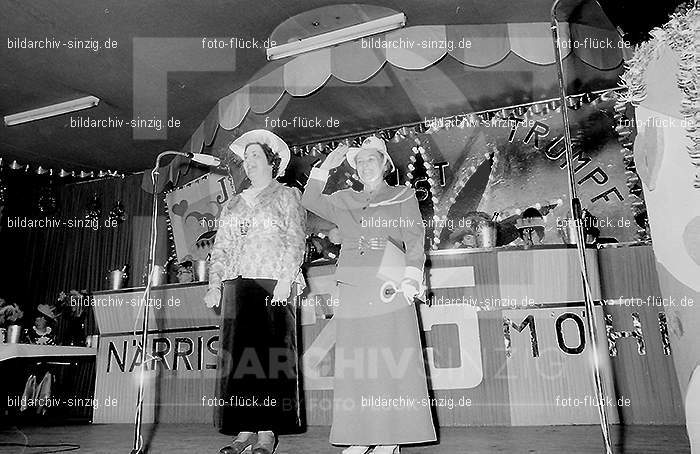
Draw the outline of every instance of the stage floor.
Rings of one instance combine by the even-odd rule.
[[[491,427],[445,428],[441,429],[439,444],[402,448],[402,454],[417,454],[506,453],[603,453],[599,426],[549,426],[544,427]],[[32,454],[54,452],[73,452],[97,454],[129,453],[131,449],[133,426],[122,424],[94,425],[10,427],[0,427],[0,453],[15,453]],[[161,424],[154,429],[153,425],[146,426],[144,435],[152,434],[149,453],[194,454],[206,453],[217,454],[220,447],[228,443],[229,437],[219,434],[209,425],[195,425]],[[615,454],[630,453],[690,453],[688,439],[684,427],[680,426],[612,426]],[[299,435],[283,436],[276,454],[316,454],[339,453],[341,448],[328,445],[329,427],[313,426],[306,433]],[[35,447],[23,448],[24,443]]]

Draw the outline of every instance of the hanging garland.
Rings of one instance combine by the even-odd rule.
[[[39,175],[47,175],[50,177],[57,176],[61,178],[99,179],[104,178],[119,177],[124,178],[125,174],[121,172],[110,170],[87,171],[67,170],[64,169],[56,170],[52,168],[45,168],[40,165],[33,170],[31,164],[20,164],[17,160],[13,160],[7,167],[14,171],[22,171],[27,174],[32,173]],[[4,158],[0,157],[0,170],[3,169]]]
[[[412,142],[410,161],[406,175],[407,179],[405,185],[414,188],[419,202],[424,202],[427,206],[422,211],[428,215],[435,212],[438,200],[436,194],[440,189],[440,185],[436,184],[433,160],[423,145],[415,130],[409,130],[404,127],[399,130],[394,136],[399,138],[398,143],[402,140],[408,140]]]
[[[124,222],[126,217],[125,210],[124,206],[121,201],[117,201],[113,207],[110,211],[108,215],[108,219],[112,225],[116,224],[120,224]]]
[[[173,229],[170,217],[168,214],[168,208],[166,200],[164,196],[161,198],[163,206],[165,210],[165,215],[167,230],[168,256],[166,263],[177,264],[178,260],[174,235]]]
[[[354,136],[327,139],[319,142],[293,145],[290,149],[292,154],[299,157],[310,156],[318,157],[326,155],[336,148],[342,142],[349,146],[359,146],[362,138],[373,135],[388,141],[398,143],[408,138],[413,133],[419,133],[432,134],[441,130],[448,130],[455,127],[462,128],[470,126],[476,126],[495,120],[506,121],[514,115],[520,117],[535,116],[533,115],[545,116],[560,109],[560,102],[558,97],[544,100],[502,108],[487,110],[479,112],[465,113],[431,119],[401,126],[361,133]],[[612,89],[596,91],[567,97],[567,108],[574,110],[579,109],[583,103],[589,103],[596,104],[599,99],[603,100],[611,98],[613,93],[624,89],[622,87]]]
[[[412,149],[414,156],[419,154],[422,159],[429,186],[430,198],[434,205],[438,203],[439,197],[442,192],[442,187],[436,179],[436,165],[429,151],[430,146],[427,142],[424,146],[418,135],[412,134],[412,138],[414,142]],[[427,151],[425,147],[429,147]]]
[[[646,242],[650,240],[650,230],[648,222],[646,205],[642,188],[640,178],[637,172],[634,159],[633,144],[631,137],[633,131],[631,119],[627,115],[627,110],[631,103],[621,101],[622,98],[618,98],[615,107],[615,112],[614,117],[617,125],[615,128],[618,135],[618,141],[622,147],[620,150],[625,168],[625,173],[627,177],[626,185],[628,190],[635,221],[639,227],[636,232],[639,241]]]
[[[102,213],[102,204],[96,192],[88,204],[86,209],[85,218],[95,222],[99,221],[99,219]]]
[[[57,214],[58,208],[58,204],[56,195],[52,186],[47,186],[42,189],[37,203],[37,207],[41,215],[48,216]]]
[[[7,199],[7,186],[3,179],[2,179],[0,175],[0,206],[4,205]]]

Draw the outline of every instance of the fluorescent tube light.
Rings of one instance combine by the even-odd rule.
[[[99,103],[100,99],[94,96],[85,97],[52,105],[22,112],[10,115],[4,117],[4,122],[6,126],[10,126],[59,115],[96,106]]]
[[[406,20],[404,13],[398,13],[389,16],[333,31],[288,43],[268,48],[266,51],[268,60],[276,60],[351,41],[384,32],[404,27]]]

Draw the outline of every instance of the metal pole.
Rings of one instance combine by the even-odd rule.
[[[601,378],[599,355],[597,340],[598,339],[594,308],[593,296],[589,285],[587,264],[585,250],[585,238],[582,220],[581,204],[577,192],[573,159],[572,144],[566,100],[566,89],[563,65],[560,48],[560,40],[558,24],[556,17],[556,10],[560,0],[555,0],[551,8],[551,27],[558,74],[559,94],[563,124],[567,167],[568,184],[570,199],[570,205],[573,221],[576,226],[576,241],[582,279],[587,326],[593,359],[593,371],[595,388],[598,404],[599,418],[604,441],[606,454],[612,454],[609,425],[605,406],[606,402],[604,384]]]
[[[170,155],[176,155],[187,156],[186,153],[174,151],[166,151],[159,154],[156,160],[155,166],[151,172],[153,191],[151,223],[149,242],[148,276],[147,283],[142,298],[144,304],[141,340],[141,360],[139,374],[139,385],[137,395],[133,445],[131,454],[140,454],[144,453],[143,448],[142,427],[143,413],[143,402],[145,383],[146,361],[146,352],[148,337],[148,331],[150,310],[150,306],[149,302],[153,276],[153,268],[155,263],[157,232],[157,213],[158,203],[157,176],[159,173],[160,161],[163,156]]]

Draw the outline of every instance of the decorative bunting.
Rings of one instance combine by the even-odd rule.
[[[4,181],[0,178],[0,206],[4,205],[7,199],[7,186]]]
[[[92,198],[87,207],[85,217],[92,221],[98,221],[102,213],[102,208],[101,202],[97,194],[95,193]]]
[[[412,124],[372,132],[371,134],[384,140],[398,143],[409,138],[415,137],[415,133],[424,134],[433,134],[441,130],[446,130],[456,127],[462,129],[467,126],[476,126],[480,123],[488,123],[495,119],[508,120],[514,117],[522,118],[527,120],[529,116],[537,115],[541,117],[545,117],[560,109],[561,103],[558,98],[552,98],[531,103],[479,112],[466,113],[443,117],[439,117]],[[356,136],[339,139],[327,139],[315,143],[294,145],[290,149],[295,156],[320,156],[320,153],[326,154],[335,149],[340,143],[344,143],[348,146],[359,146],[368,133],[364,133]],[[578,110],[583,102],[589,103],[618,98],[617,92],[622,88],[613,89],[568,96],[566,104],[569,109]]]
[[[125,210],[124,206],[121,201],[117,201],[114,206],[110,211],[108,217],[111,223],[120,224],[126,220]]]
[[[56,196],[52,187],[51,186],[47,186],[41,189],[41,193],[38,200],[37,206],[40,214],[45,216],[49,216],[57,214],[58,208],[58,204]]]
[[[117,171],[104,169],[96,171],[94,170],[89,171],[81,170],[66,170],[62,168],[59,171],[52,168],[46,168],[41,165],[33,169],[31,165],[19,163],[17,160],[13,160],[11,164],[8,165],[8,168],[14,171],[19,171],[23,170],[26,174],[32,173],[38,175],[46,175],[51,177],[55,174],[62,178],[97,179],[113,177],[125,178],[125,173]],[[3,164],[3,159],[0,157],[0,171],[2,170]]]
[[[623,155],[623,161],[625,165],[627,180],[626,184],[631,199],[633,200],[631,204],[634,218],[640,228],[637,231],[638,240],[646,242],[651,240],[649,225],[646,213],[647,211],[640,179],[636,169],[634,158],[632,135],[633,130],[632,126],[632,122],[626,115],[627,109],[631,102],[629,96],[621,96],[616,99],[614,119],[616,123],[615,130],[618,135],[618,140],[622,147],[619,152]]]

